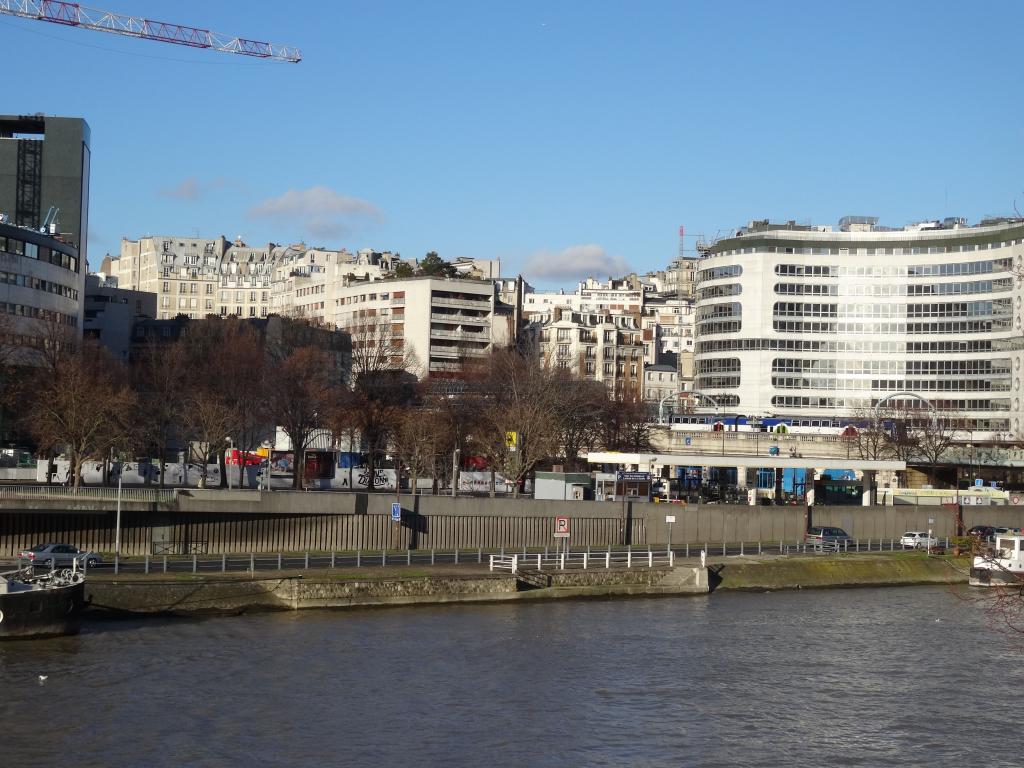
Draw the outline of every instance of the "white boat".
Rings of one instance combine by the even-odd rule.
[[[985,553],[974,557],[970,575],[970,584],[974,586],[1011,586],[1024,587],[1024,535],[1014,534],[996,534],[994,545]]]

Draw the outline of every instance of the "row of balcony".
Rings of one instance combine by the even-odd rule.
[[[486,296],[481,296],[479,300],[463,299],[458,299],[434,296],[431,299],[432,306],[440,306],[489,311],[490,309],[490,297]]]
[[[488,355],[490,351],[488,347],[444,346],[439,346],[431,344],[429,353],[431,358],[439,357],[452,359],[456,359],[466,357],[482,357]]]
[[[431,338],[453,339],[460,340],[490,342],[490,335],[485,331],[447,330],[441,330],[432,328],[430,331]]]
[[[430,318],[431,322],[440,322],[458,324],[467,324],[488,326],[490,323],[490,316],[450,313],[431,313]]]

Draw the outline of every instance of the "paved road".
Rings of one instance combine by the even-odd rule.
[[[420,550],[382,552],[378,550],[357,553],[313,554],[199,555],[193,557],[161,556],[122,558],[117,565],[116,572],[132,574],[153,573],[203,573],[258,571],[263,572],[335,568],[476,565],[487,567],[490,554],[522,554],[522,550],[460,550],[460,552]],[[705,547],[709,557],[813,553],[813,549],[794,542],[788,543],[718,543],[710,542],[705,545],[699,544],[672,548],[676,558],[695,559]],[[844,551],[854,553],[901,551],[898,540],[875,540],[851,543]],[[575,556],[587,550],[598,568],[607,549],[581,549],[571,550]],[[115,563],[109,561],[88,570],[98,574],[115,574]],[[648,553],[648,547],[632,548],[633,557],[642,564]],[[625,558],[626,548],[618,547],[611,550],[615,559]],[[662,557],[666,554],[666,547],[652,547],[650,551]],[[6,559],[8,564],[16,567],[18,560]],[[539,550],[531,549],[528,554],[535,556]],[[554,555],[554,547],[548,553]]]

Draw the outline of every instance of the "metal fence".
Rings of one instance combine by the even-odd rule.
[[[489,559],[489,571],[508,570],[515,575],[522,568],[541,570],[600,569],[620,569],[666,567],[673,567],[675,560],[674,553],[670,550],[663,553],[651,550],[634,552],[631,548],[625,551],[614,551],[610,549],[603,552],[561,552],[550,554],[490,554]]]
[[[98,500],[116,502],[119,496],[123,502],[166,503],[173,502],[177,496],[177,489],[123,488],[119,491],[116,487],[80,487],[49,485],[0,485],[0,499],[44,499],[67,500],[81,499],[93,501]]]

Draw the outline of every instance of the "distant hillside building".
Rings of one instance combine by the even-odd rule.
[[[537,340],[544,355],[553,365],[570,371],[581,377],[603,382],[611,393],[628,397],[641,397],[643,377],[643,334],[640,314],[614,314],[607,312],[582,313],[555,308],[548,314],[533,315],[529,333]]]
[[[333,312],[329,319],[352,335],[353,357],[358,361],[361,347],[375,347],[385,342],[392,348],[394,365],[409,364],[420,378],[452,375],[463,370],[467,362],[487,356],[492,349],[495,303],[495,285],[492,281],[423,277],[375,281],[354,281],[336,289]]]

